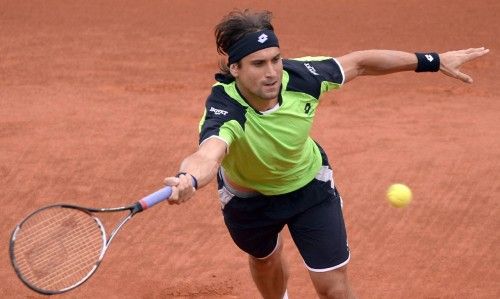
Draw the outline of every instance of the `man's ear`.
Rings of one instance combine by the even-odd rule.
[[[229,68],[230,74],[235,78],[237,78],[239,73],[239,68],[238,63],[234,63],[229,66]]]

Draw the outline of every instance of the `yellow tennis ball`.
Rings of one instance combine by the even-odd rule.
[[[412,192],[409,187],[403,184],[394,184],[390,186],[387,190],[386,197],[387,195],[387,199],[392,206],[400,208],[407,206],[411,201],[412,199]]]

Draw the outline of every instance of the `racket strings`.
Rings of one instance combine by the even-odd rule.
[[[66,214],[62,216],[56,214],[47,219],[45,219],[40,222],[36,222],[37,220],[33,219],[32,221],[28,222],[23,225],[23,235],[21,240],[17,240],[18,243],[23,242],[23,247],[18,251],[21,253],[29,249],[31,249],[33,244],[42,240],[49,240],[49,236],[54,236],[54,229],[60,229],[62,222],[70,218],[75,216],[71,214]]]
[[[56,246],[61,240],[61,236],[54,235],[50,233],[45,232],[39,235],[31,236],[27,236],[25,240],[33,240],[30,242],[26,242],[19,245],[19,250],[15,252],[17,255],[26,254],[29,250],[31,253],[34,249],[34,247],[39,247],[42,245],[47,247]],[[88,235],[88,230],[81,230],[76,232],[75,232],[71,239],[67,239],[65,243],[66,248],[72,249],[72,245],[78,245],[79,248],[83,244],[79,244],[78,241],[85,240],[85,236]],[[101,245],[94,242],[90,242],[89,245]],[[44,261],[38,257],[37,261],[39,262]],[[48,251],[44,252],[52,253]]]
[[[41,250],[42,253],[35,258],[31,258],[31,263],[28,263],[26,259],[21,260],[18,264],[20,269],[25,270],[24,266],[25,267],[29,267],[32,269],[31,274],[33,275],[25,277],[30,280],[34,278],[32,277],[36,272],[35,270],[48,264],[52,260],[57,257],[57,252],[46,250]],[[101,251],[102,243],[95,243],[80,244],[78,243],[79,239],[77,238],[84,238],[86,233],[85,231],[83,234],[74,235],[72,240],[69,240],[64,243],[64,249],[68,252],[82,251],[99,252]],[[58,240],[52,237],[51,242],[44,243],[45,248],[56,248]],[[72,263],[66,262],[65,265],[70,270],[79,263],[85,263],[84,259],[80,261],[77,260]],[[91,264],[95,263],[95,256],[88,256],[90,265]],[[62,271],[65,269],[60,269],[58,270]],[[23,254],[21,251],[19,254]]]
[[[81,263],[85,260],[71,260],[70,254],[75,253],[82,254],[89,250],[87,246],[80,246],[78,242],[85,236],[85,230],[79,231],[80,230],[68,231],[67,223],[61,217],[62,221],[53,221],[52,228],[59,226],[60,230],[55,233],[42,235],[35,242],[31,242],[34,248],[40,248],[35,251],[27,251],[25,255],[25,263],[28,268],[23,269],[27,274],[27,278],[44,286],[51,283],[55,278],[60,277],[57,281],[62,282],[62,280],[67,278],[72,271],[77,271],[78,267],[88,267]],[[86,218],[90,218],[84,213],[80,212],[77,219],[76,216],[72,221],[80,222]],[[91,265],[95,260],[93,256],[88,256]],[[40,242],[40,240],[46,240],[47,242]],[[52,271],[50,277],[48,271]],[[92,226],[97,226],[94,222]],[[97,248],[98,253],[101,248]],[[67,237],[71,234],[71,238]]]
[[[48,290],[60,290],[71,286],[81,281],[91,272],[100,258],[104,245],[103,231],[99,222],[90,215],[81,210],[61,207],[52,207],[35,213],[25,221],[17,233],[14,250],[14,254],[19,272],[23,275],[28,282],[38,288]]]

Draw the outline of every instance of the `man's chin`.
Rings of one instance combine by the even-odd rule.
[[[267,100],[273,100],[277,98],[279,93],[279,90],[275,91],[269,92],[266,92],[262,93],[262,97],[260,98]]]

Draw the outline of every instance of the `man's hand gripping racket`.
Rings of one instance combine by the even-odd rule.
[[[12,264],[19,278],[31,289],[42,294],[57,294],[71,290],[84,283],[97,269],[113,239],[122,226],[136,214],[159,203],[168,199],[172,193],[172,186],[167,186],[143,198],[130,206],[111,208],[89,208],[66,204],[59,204],[43,207],[31,213],[14,228],[10,241],[10,256]],[[103,222],[94,214],[100,212],[115,212],[128,210],[130,212],[119,221],[108,237],[106,233]]]

